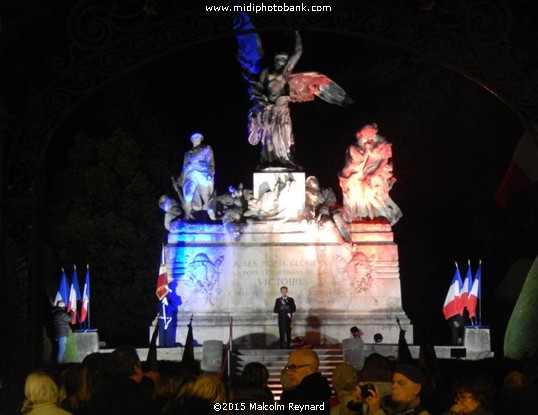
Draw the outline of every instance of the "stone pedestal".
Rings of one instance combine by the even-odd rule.
[[[90,354],[99,352],[99,339],[97,330],[90,331],[75,331],[74,334],[76,342],[78,354],[78,362],[81,362],[86,356]]]
[[[229,318],[233,317],[233,341],[236,346],[256,347],[274,345],[278,339],[277,319],[272,310],[281,285],[286,285],[297,306],[292,325],[292,336],[305,336],[310,343],[316,346],[338,344],[342,338],[348,336],[350,327],[355,325],[361,328],[366,342],[373,342],[374,333],[382,333],[385,343],[397,343],[399,331],[396,321],[398,317],[412,342],[412,327],[402,308],[397,249],[390,225],[381,223],[353,224],[350,229],[353,243],[345,243],[340,233],[330,221],[322,227],[302,222],[259,222],[251,221],[237,233],[229,234],[221,224],[201,225],[172,221],[166,251],[170,285],[183,300],[179,308],[177,341],[183,342],[186,337],[188,322],[192,313],[194,337],[197,342],[216,339],[228,342]]]
[[[363,366],[364,366],[365,356],[364,342],[359,338],[350,338],[342,340],[342,348],[344,363],[352,365],[357,371],[362,370]]]
[[[478,352],[491,351],[490,334],[489,328],[485,327],[470,326],[466,326],[464,336],[464,346],[468,351],[473,352]]]
[[[209,372],[218,372],[221,370],[223,358],[223,342],[219,340],[208,340],[203,343],[202,370]]]

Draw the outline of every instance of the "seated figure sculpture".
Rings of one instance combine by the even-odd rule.
[[[392,165],[390,161],[392,155],[391,144],[383,137],[377,134],[377,124],[366,125],[356,134],[357,142],[348,148],[346,156],[346,165],[339,174],[339,180],[343,192],[344,206],[346,208],[348,217],[351,222],[367,219],[384,218],[393,226],[401,217],[402,212],[389,196],[389,191],[396,180],[393,176]]]
[[[306,188],[305,199],[305,208],[303,213],[303,217],[308,223],[315,222],[318,226],[322,227],[324,222],[330,220],[331,218],[330,210],[336,205],[336,197],[332,189],[328,188],[321,188],[318,179],[314,176],[309,176],[306,180],[305,184]]]
[[[192,150],[185,152],[182,171],[177,180],[172,177],[172,184],[177,193],[180,198],[186,220],[194,220],[192,212],[195,211],[207,210],[214,190],[214,177],[215,169],[213,152],[210,146],[201,144],[204,138],[201,133],[195,132],[189,137],[192,144]]]

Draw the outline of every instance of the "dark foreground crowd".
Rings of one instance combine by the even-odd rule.
[[[237,381],[226,385],[217,374],[201,372],[198,362],[160,362],[159,370],[144,370],[134,347],[120,347],[110,354],[95,353],[86,357],[82,363],[69,366],[60,373],[50,370],[35,371],[26,378],[25,397],[20,413],[35,415],[200,415],[220,413],[226,414],[310,414],[353,415],[357,414],[388,415],[468,414],[475,415],[513,415],[538,413],[536,402],[538,383],[534,373],[511,372],[505,377],[502,387],[495,388],[492,378],[475,373],[456,381],[452,391],[444,390],[433,375],[426,376],[418,367],[408,363],[395,364],[388,359],[375,353],[368,356],[361,371],[348,364],[338,365],[332,373],[332,387],[319,370],[319,360],[315,351],[305,348],[292,351],[281,376],[283,390],[280,400],[276,400],[267,384],[269,377],[268,369],[262,363],[248,363]]]

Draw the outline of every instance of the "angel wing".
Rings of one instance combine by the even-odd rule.
[[[251,100],[255,102],[266,101],[264,93],[264,87],[260,79],[260,75],[262,71],[261,65],[264,55],[261,40],[256,32],[250,33],[241,33],[236,35],[236,40],[238,44],[238,51],[236,57],[243,71],[242,74],[248,85],[248,93]],[[234,23],[233,29],[241,32],[255,30],[255,27],[246,13],[240,11],[236,16]]]
[[[288,76],[288,81],[290,92],[290,97],[292,102],[301,102],[312,101],[316,96],[329,103],[344,106],[354,103],[351,97],[340,86],[325,75],[317,72],[307,72],[305,73],[292,74]]]

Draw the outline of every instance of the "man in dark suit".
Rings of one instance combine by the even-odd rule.
[[[288,289],[285,285],[280,288],[281,297],[276,299],[274,308],[274,312],[278,314],[278,321],[280,341],[280,347],[283,348],[289,349],[291,345],[291,329],[292,315],[296,310],[294,299],[288,296]]]

